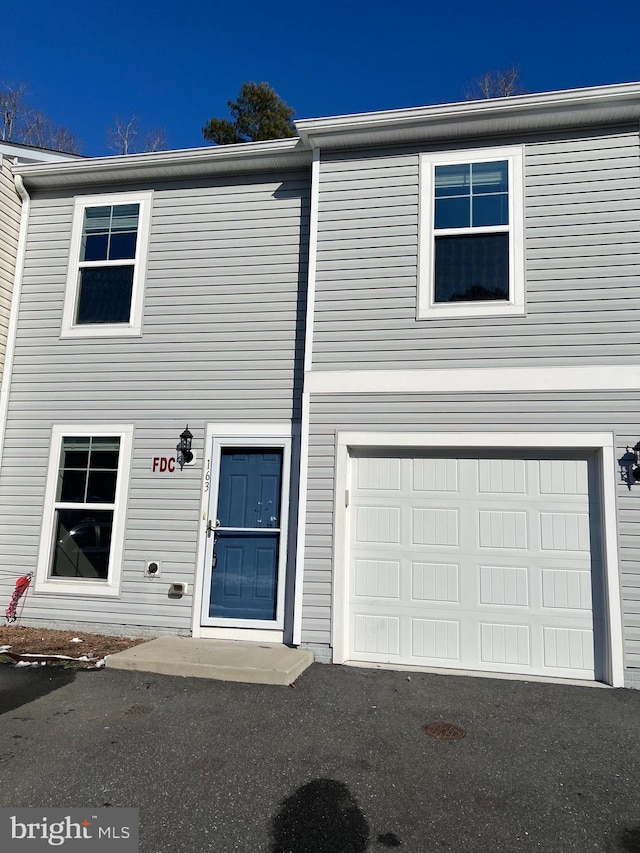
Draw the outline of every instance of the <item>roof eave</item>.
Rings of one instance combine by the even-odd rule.
[[[312,148],[342,148],[360,145],[379,145],[437,141],[446,138],[474,137],[531,132],[552,129],[556,130],[590,125],[619,124],[640,121],[640,82],[607,86],[422,107],[297,121],[296,127],[302,139]]]
[[[52,189],[70,187],[78,188],[116,183],[120,184],[143,183],[160,180],[170,180],[229,174],[239,174],[260,171],[303,168],[311,163],[311,152],[307,145],[298,138],[161,152],[93,158],[57,164],[16,166],[15,172],[21,176],[26,187],[30,189]]]

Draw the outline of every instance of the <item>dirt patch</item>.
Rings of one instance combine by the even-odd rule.
[[[90,633],[10,625],[0,627],[0,648],[9,646],[12,653],[21,654],[63,655],[75,658],[83,656],[100,659],[109,654],[119,652],[144,642],[150,638],[129,638]],[[82,642],[74,641],[78,639]]]

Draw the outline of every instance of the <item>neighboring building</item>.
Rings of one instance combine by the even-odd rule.
[[[13,172],[13,167],[19,164],[59,162],[65,160],[78,159],[77,155],[66,154],[17,143],[0,140],[0,377],[3,369],[14,279],[20,227],[21,207],[21,200],[16,188]]]
[[[543,676],[640,686],[640,573],[632,447],[640,440],[640,296],[638,292],[640,201],[640,83],[298,122],[299,139],[18,168],[31,200],[0,476],[0,574],[8,601],[7,568],[37,575],[25,607],[26,621],[124,631],[283,641],[313,647],[319,659]],[[173,450],[188,423],[196,456],[180,472]]]

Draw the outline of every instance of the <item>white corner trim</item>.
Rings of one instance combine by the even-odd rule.
[[[306,390],[310,393],[322,394],[377,393],[437,393],[575,391],[607,390],[626,391],[637,391],[640,386],[640,366],[619,364],[597,365],[566,367],[454,368],[446,369],[311,371],[305,377]]]
[[[23,273],[26,250],[27,234],[31,199],[24,186],[20,175],[16,175],[14,179],[17,191],[22,201],[22,206],[12,295],[2,380],[0,388],[0,465],[4,455],[4,443],[6,431],[13,365],[15,352],[19,309],[20,305]]]
[[[624,656],[622,614],[620,595],[616,510],[616,469],[615,438],[613,432],[573,433],[553,432],[497,433],[435,433],[337,432],[334,510],[332,621],[332,643],[335,663],[345,663],[348,655],[348,582],[349,514],[343,498],[350,482],[351,462],[350,449],[359,447],[400,448],[464,448],[570,449],[583,448],[598,451],[601,482],[604,576],[606,586],[607,640],[607,681],[614,687],[624,686]]]
[[[298,498],[296,560],[294,580],[293,629],[292,640],[294,645],[300,645],[302,636],[302,620],[304,575],[306,536],[306,520],[308,477],[310,410],[310,395],[305,391],[302,396],[301,426],[300,441],[300,464]]]
[[[317,260],[319,197],[320,158],[321,154],[320,149],[314,149],[311,172],[310,209],[308,267],[306,319],[304,363],[304,372],[310,371],[312,366],[313,338],[315,308],[316,276]]]
[[[602,468],[601,475],[602,507],[603,553],[605,564],[606,611],[608,623],[607,630],[610,646],[608,681],[614,687],[624,687],[624,642],[622,612],[621,589],[618,560],[617,512],[617,499],[615,473],[617,468],[615,445],[601,447]]]

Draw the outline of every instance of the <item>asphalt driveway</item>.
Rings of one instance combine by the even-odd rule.
[[[485,851],[512,853],[519,851],[640,853],[640,692],[350,668],[316,664],[300,677],[294,688],[245,685],[107,670],[94,672],[0,668],[0,801],[4,806],[137,807],[140,811],[142,853],[232,853],[357,853],[395,849],[409,853]],[[424,734],[424,723],[442,720],[464,728],[465,738],[443,741]]]

